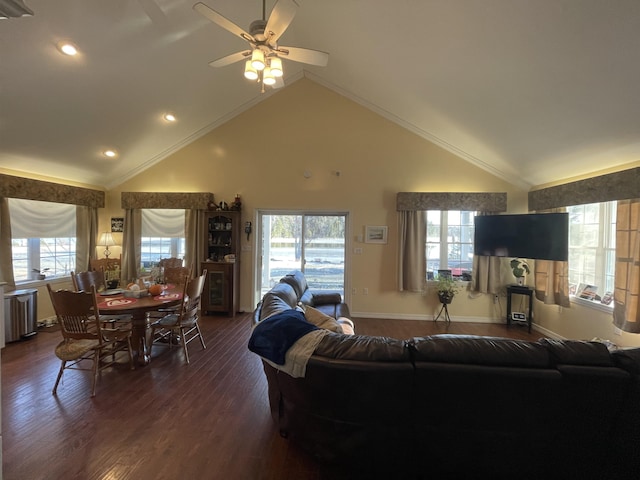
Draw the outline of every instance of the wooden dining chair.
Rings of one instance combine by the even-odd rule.
[[[100,270],[93,270],[91,271],[77,272],[71,271],[71,278],[75,291],[89,291],[93,285],[98,293],[102,292],[107,289],[104,272]]]
[[[121,258],[101,258],[99,259],[90,259],[90,266],[91,270],[103,271],[116,270],[120,270],[121,266]]]
[[[98,294],[107,290],[104,272],[100,271],[93,271],[77,272],[71,271],[71,278],[75,291],[90,291],[93,286]],[[104,324],[126,323],[130,323],[132,319],[132,315],[100,315],[100,319]]]
[[[183,265],[183,259],[178,258],[174,257],[170,257],[170,258],[159,259],[158,266],[162,268],[169,268],[182,267]]]
[[[192,274],[192,267],[186,267],[180,266],[178,267],[166,267],[165,266],[163,276],[165,284],[183,285],[187,283],[191,278]]]
[[[94,314],[98,311],[95,287],[91,287],[89,291],[54,290],[47,284],[49,293],[63,339],[55,348],[55,354],[62,362],[51,394],[56,395],[59,384],[65,369],[88,370],[81,362],[92,361],[92,378],[91,397],[95,396],[95,390],[99,371],[116,363],[116,353],[123,350],[128,353],[130,368],[134,369],[131,341],[131,329],[103,328],[102,323]]]
[[[192,274],[192,267],[181,267],[166,267],[164,270],[164,283],[168,285],[170,284],[179,289],[185,286],[191,278]],[[175,306],[173,307],[163,307],[156,310],[147,312],[147,318],[152,319],[150,320],[162,318],[170,313],[178,313],[180,306]]]
[[[183,299],[178,312],[169,314],[151,324],[152,336],[152,342],[151,351],[155,345],[172,347],[175,336],[179,337],[181,345],[184,351],[186,363],[189,365],[190,361],[187,344],[199,337],[203,349],[207,349],[198,324],[200,299],[202,294],[206,276],[206,269],[203,274],[187,282],[184,287],[183,292]]]

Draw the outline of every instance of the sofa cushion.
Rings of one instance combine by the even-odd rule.
[[[299,302],[306,305],[313,305],[313,295],[311,291],[307,289],[307,290],[302,293],[303,294],[298,297]]]
[[[621,349],[612,353],[612,358],[616,366],[623,369],[632,374],[636,375],[640,375],[640,348],[634,348],[630,349]]]
[[[600,342],[572,340],[558,340],[547,338],[542,338],[537,343],[545,347],[548,351],[555,365],[603,366],[607,367],[614,366],[610,353],[606,345]]]
[[[328,333],[322,340],[316,349],[314,355],[333,359],[362,361],[373,362],[408,362],[410,359],[408,350],[404,341],[394,339],[386,337],[365,336],[357,335],[342,335],[334,333]]]
[[[413,339],[409,344],[415,361],[464,364],[535,368],[550,368],[549,354],[543,346],[537,343],[527,341],[496,337],[465,335],[442,334],[422,338],[418,337]]]
[[[294,309],[297,305],[297,297],[294,290],[290,285],[284,284],[278,284],[263,296],[261,303],[260,310],[260,320],[263,320],[275,314],[288,309]]]
[[[288,274],[281,278],[279,282],[288,284],[293,287],[296,293],[298,299],[300,299],[308,288],[307,282],[305,277],[303,273],[299,271],[295,271]]]

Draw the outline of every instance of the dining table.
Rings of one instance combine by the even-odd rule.
[[[98,293],[97,306],[101,315],[119,315],[128,314],[132,316],[132,348],[134,357],[139,365],[149,365],[151,358],[151,320],[148,312],[156,311],[179,305],[183,297],[183,290],[171,284],[162,285],[162,291],[159,295],[137,294],[133,292],[125,294],[125,290],[115,289]],[[129,295],[140,295],[139,297]]]

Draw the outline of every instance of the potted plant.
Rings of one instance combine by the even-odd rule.
[[[438,276],[437,291],[439,299],[442,304],[450,304],[453,298],[458,291],[459,287],[457,283],[449,276]]]
[[[516,279],[518,285],[524,285],[524,280],[525,274],[530,274],[530,269],[527,263],[523,259],[515,258],[510,261],[510,265],[513,274]]]
[[[37,279],[40,280],[44,280],[46,276],[45,271],[46,273],[49,269],[50,268],[45,268],[41,270],[33,268],[32,271],[37,274]]]

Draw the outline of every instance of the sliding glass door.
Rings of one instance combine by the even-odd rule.
[[[339,291],[344,297],[345,278],[346,224],[347,215],[343,213],[315,213],[293,212],[285,213],[259,212],[260,239],[259,243],[260,275],[260,291],[262,295],[278,282],[281,277],[292,271],[298,270],[304,273],[310,288]]]

